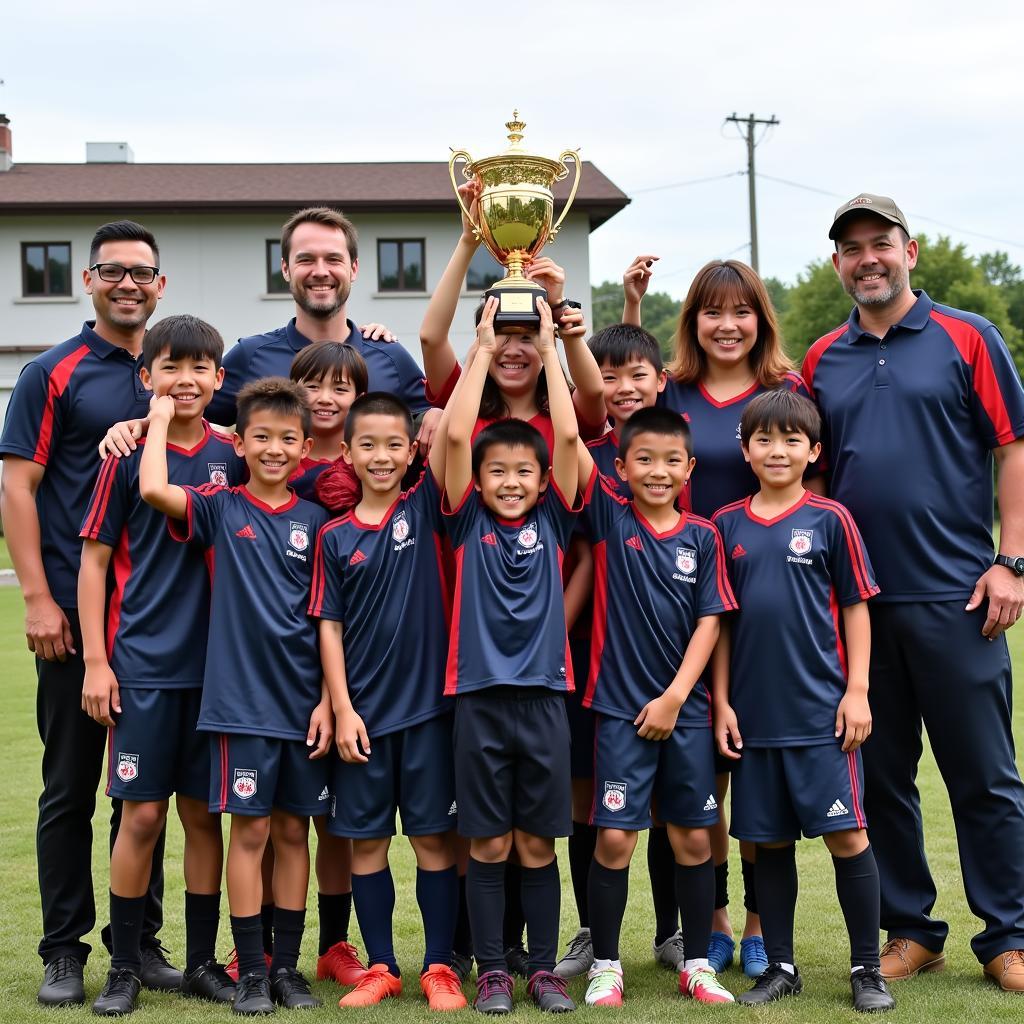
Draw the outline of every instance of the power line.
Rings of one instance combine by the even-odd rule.
[[[753,112],[745,118],[739,118],[735,112],[724,120],[736,124],[738,129],[741,124],[746,125],[746,131],[742,134],[746,141],[748,160],[748,194],[750,225],[750,253],[751,265],[755,272],[759,272],[759,255],[757,234],[755,152],[756,145],[755,134],[757,125],[764,125],[766,130],[780,123],[773,113],[770,118],[757,118]]]
[[[635,195],[643,193],[647,193],[669,189],[679,188],[722,180],[747,173],[741,169],[723,174],[671,183],[636,189],[631,190],[630,194]]]

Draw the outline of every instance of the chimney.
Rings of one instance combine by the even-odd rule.
[[[86,163],[134,163],[134,154],[127,142],[86,142]]]
[[[0,114],[0,172],[5,172],[10,170],[13,164],[12,135],[11,131],[9,127],[10,122],[8,117],[4,114]]]

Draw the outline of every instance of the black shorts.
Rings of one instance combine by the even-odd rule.
[[[458,832],[465,837],[480,838],[504,835],[513,829],[544,837],[567,837],[572,831],[569,728],[564,695],[539,687],[498,686],[459,696],[455,706],[454,739]]]

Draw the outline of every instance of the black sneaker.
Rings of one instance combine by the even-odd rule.
[[[453,952],[452,956],[451,967],[459,979],[461,983],[465,982],[472,971],[473,965],[473,954]]]
[[[275,1007],[272,999],[269,978],[265,975],[250,973],[239,978],[232,1007],[234,1013],[242,1015],[267,1015],[275,1012]]]
[[[301,972],[293,968],[281,967],[272,972],[270,979],[270,990],[273,1001],[287,1009],[319,1008],[324,1004],[311,994],[310,985]]]
[[[85,1000],[83,964],[75,957],[68,955],[56,957],[44,966],[44,980],[38,992],[37,999],[40,1004],[48,1006],[67,1006],[84,1004]]]
[[[508,973],[501,971],[490,971],[478,976],[477,981],[477,993],[473,1005],[476,1010],[483,1013],[493,1015],[503,1015],[512,1012],[513,1006],[513,979]]]
[[[853,1006],[856,1011],[865,1013],[889,1011],[895,1008],[895,1001],[877,967],[869,967],[853,972],[850,977],[853,999]]]
[[[530,979],[528,986],[528,992],[539,1009],[546,1012],[559,1013],[571,1012],[576,1010],[576,1006],[572,999],[568,996],[566,988],[566,980],[549,971],[537,971]]]
[[[504,955],[508,972],[511,975],[520,977],[526,979],[528,976],[528,953],[521,942],[506,949]]]
[[[796,995],[802,991],[802,981],[798,971],[794,967],[794,973],[790,973],[778,963],[770,963],[755,983],[754,987],[736,998],[739,1004],[754,1005],[776,1001],[784,997]]]
[[[157,941],[155,945],[144,946],[141,950],[141,967],[140,978],[143,987],[152,991],[179,992],[182,985],[183,974],[169,962],[161,945]]]
[[[195,998],[217,1003],[230,1003],[235,999],[236,983],[226,972],[224,967],[215,960],[211,960],[190,971],[184,971],[180,992],[186,997]]]
[[[120,1016],[129,1014],[134,1011],[141,986],[140,978],[132,971],[128,969],[110,968],[106,981],[101,991],[92,1004],[92,1012],[97,1015],[106,1016]]]

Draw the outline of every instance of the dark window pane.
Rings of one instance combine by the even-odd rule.
[[[269,240],[267,244],[267,290],[270,294],[288,292],[289,288],[281,270],[281,241]]]
[[[381,241],[378,248],[379,274],[379,290],[394,290],[400,288],[399,267],[399,242]]]
[[[505,276],[505,270],[482,244],[474,254],[466,278],[466,291],[481,291],[490,287]]]
[[[26,296],[46,295],[45,282],[45,246],[39,245],[31,245],[24,248],[25,271],[24,276],[24,292]]]
[[[424,290],[423,257],[423,242],[404,242],[403,247],[403,287],[407,290]]]
[[[48,245],[49,295],[71,295],[71,287],[70,245]]]

